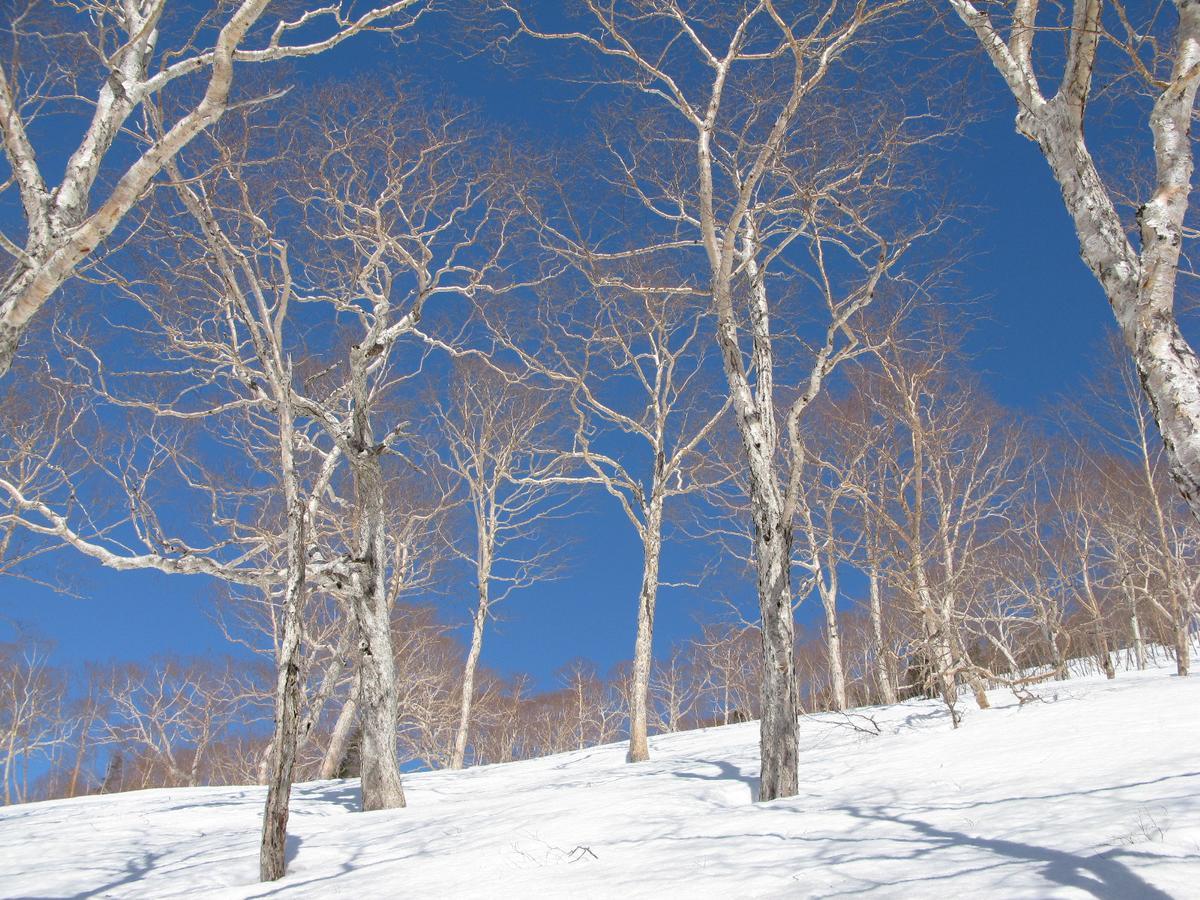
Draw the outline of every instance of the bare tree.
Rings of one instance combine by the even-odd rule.
[[[0,776],[5,804],[28,801],[32,768],[39,763],[51,760],[57,751],[70,740],[73,728],[66,715],[66,683],[60,672],[50,667],[47,648],[32,641],[0,645]]]
[[[1097,524],[1108,537],[1105,541],[1128,601],[1132,640],[1140,647],[1141,637],[1137,610],[1139,596],[1171,623],[1178,675],[1187,676],[1190,664],[1191,627],[1197,586],[1194,559],[1198,534],[1196,523],[1180,516],[1180,508],[1165,489],[1164,454],[1153,438],[1152,409],[1138,385],[1136,371],[1113,349],[1110,366],[1088,386],[1086,403],[1078,404],[1073,417],[1088,426],[1093,448],[1098,444],[1102,452],[1095,455],[1093,470],[1115,499],[1107,508],[1109,515]],[[1134,462],[1134,471],[1111,458],[1115,454]],[[1081,440],[1079,449],[1086,451],[1087,446]]]
[[[19,342],[34,315],[119,226],[174,157],[197,136],[221,118],[231,104],[235,67],[316,55],[364,31],[400,31],[413,25],[425,8],[423,0],[365,3],[344,0],[323,5],[303,3],[275,12],[268,0],[239,0],[206,8],[158,0],[96,0],[86,3],[57,4],[39,0],[19,0],[8,8],[0,40],[0,120],[7,173],[0,194],[15,186],[23,214],[19,228],[0,236],[0,249],[8,259],[0,289],[0,376],[8,371]],[[35,122],[48,116],[69,116],[82,122],[82,134],[56,178],[48,161],[60,157],[61,128],[52,129],[45,146],[37,146]],[[170,122],[163,118],[165,109],[175,112]]]
[[[628,762],[649,759],[648,734],[654,620],[658,594],[668,500],[704,489],[708,484],[703,446],[729,407],[710,391],[711,337],[704,332],[707,307],[691,294],[594,286],[572,297],[569,288],[548,295],[539,309],[539,321],[525,341],[506,335],[505,345],[516,351],[526,366],[566,392],[576,421],[572,450],[558,455],[565,472],[557,478],[565,483],[597,483],[616,500],[640,539],[643,563],[637,609],[629,713],[630,735]],[[560,287],[566,279],[562,274],[555,281]]]
[[[100,720],[96,742],[116,747],[125,757],[124,786],[130,787],[135,777],[137,786],[196,786],[204,782],[207,755],[239,713],[240,701],[229,662],[223,668],[207,661],[162,659],[145,666],[129,665],[113,667],[103,678],[100,701],[106,708]],[[138,771],[130,771],[130,762]]]
[[[627,89],[661,115],[642,129],[639,143],[614,145],[615,184],[622,184],[656,233],[649,241],[611,240],[607,246],[581,245],[560,229],[560,241],[594,268],[632,257],[688,254],[676,271],[695,272],[717,319],[716,335],[749,479],[764,661],[760,800],[797,793],[797,692],[793,656],[792,533],[800,468],[788,470],[782,440],[798,445],[803,415],[835,367],[862,349],[856,319],[925,224],[900,228],[881,217],[884,194],[903,191],[896,164],[899,147],[912,147],[911,120],[882,108],[853,118],[859,130],[846,129],[845,94],[835,96],[864,62],[855,50],[904,9],[905,1],[787,6],[767,0],[735,6],[662,0],[646,3],[589,0],[569,28],[541,26],[536,11],[514,0],[502,3],[522,34],[545,40],[575,42],[590,48],[605,69],[604,79]],[[780,297],[771,295],[782,272],[796,273],[809,288],[807,314],[819,311],[820,321],[787,403],[775,393]],[[662,287],[694,291],[694,282]],[[882,170],[892,171],[896,179],[873,177]]]
[[[360,329],[346,355],[346,381],[320,398],[310,392],[298,405],[322,429],[349,466],[354,486],[352,509],[355,532],[344,581],[359,633],[358,714],[362,727],[364,809],[379,809],[405,805],[396,758],[395,730],[398,713],[387,584],[384,456],[404,428],[399,421],[382,437],[375,436],[373,421],[381,400],[422,370],[419,361],[409,370],[397,359],[397,342],[419,333],[418,326],[429,302],[452,297],[471,298],[499,271],[509,215],[502,206],[502,158],[485,167],[474,154],[474,133],[464,117],[411,112],[405,129],[397,128],[395,107],[404,101],[387,88],[366,94],[345,92],[316,121],[308,186],[297,192],[310,231],[328,262],[310,258],[306,268],[315,282],[314,296]]]
[[[489,367],[465,358],[457,364],[448,398],[437,404],[435,412],[442,464],[464,490],[473,526],[469,547],[458,552],[473,567],[476,596],[470,640],[462,674],[461,702],[449,768],[462,768],[467,756],[478,667],[486,625],[496,606],[535,582],[553,577],[561,549],[550,538],[547,527],[568,500],[555,494],[555,482],[542,476],[555,459],[552,447],[557,398],[553,392],[508,380]]]
[[[875,434],[880,442],[876,449],[886,468],[883,481],[864,490],[863,499],[872,506],[870,514],[886,531],[890,553],[901,563],[896,574],[904,573],[904,590],[914,599],[921,624],[921,656],[929,667],[932,684],[956,717],[957,679],[962,675],[970,683],[981,706],[988,705],[981,674],[973,665],[963,638],[962,615],[971,598],[975,575],[974,561],[1009,532],[1009,509],[1029,478],[1022,456],[1023,437],[954,362],[955,353],[941,326],[935,324],[914,349],[898,341],[879,354],[880,374],[871,374],[869,391],[875,411],[887,424]]]
[[[1191,231],[1188,221],[1193,164],[1191,125],[1200,77],[1200,7],[1187,0],[1137,9],[1124,2],[1073,0],[1068,11],[1065,4],[1043,5],[1036,0],[992,4],[947,0],[977,38],[1018,104],[1017,131],[1037,144],[1061,190],[1066,208],[1074,220],[1081,256],[1105,292],[1165,444],[1172,478],[1195,515],[1200,516],[1200,361],[1176,322],[1175,305],[1181,255]],[[1139,116],[1143,114],[1153,147],[1153,173],[1147,173],[1148,189],[1120,183],[1102,171],[1103,154],[1116,150],[1102,128],[1085,132],[1086,109],[1110,86],[1096,83],[1098,61],[1111,50],[1139,89]],[[1039,32],[1066,37],[1060,71],[1046,70],[1034,53]],[[1136,208],[1137,244],[1130,238],[1120,210],[1126,188],[1141,195],[1129,205]],[[1055,92],[1048,97],[1041,84],[1056,78]],[[1173,6],[1175,17],[1163,11]]]

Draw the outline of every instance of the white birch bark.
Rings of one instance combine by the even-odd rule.
[[[78,10],[78,26],[99,49],[116,33],[115,48],[106,58],[87,128],[66,163],[60,180],[54,186],[44,166],[48,148],[35,148],[26,117],[29,110],[57,102],[54,70],[65,63],[62,59],[0,61],[0,122],[5,157],[21,194],[26,229],[23,247],[8,238],[0,239],[0,248],[14,259],[14,267],[0,288],[0,376],[7,373],[22,336],[37,312],[117,228],[175,156],[195,138],[218,121],[229,107],[236,63],[259,63],[316,55],[367,29],[408,28],[421,10],[422,0],[402,0],[365,9],[348,18],[348,9],[338,4],[295,10],[296,19],[278,18],[256,47],[247,45],[257,26],[264,26],[270,0],[238,0],[217,14],[215,35],[201,27],[179,48],[160,46],[162,17],[167,14],[168,0],[101,0]],[[102,172],[123,154],[112,151],[123,131],[137,130],[130,121],[139,109],[153,110],[169,84],[203,72],[204,88],[198,101],[168,127],[146,133],[148,144],[123,169],[105,196],[95,196]],[[46,96],[22,97],[19,64],[26,68],[39,62],[45,67]],[[314,39],[312,28],[328,23],[326,35]],[[196,45],[207,36],[212,42],[207,49]],[[299,43],[292,40],[302,28],[306,39]],[[404,21],[387,22],[405,13]]]
[[[1139,248],[1130,243],[1112,195],[1098,169],[1085,134],[1084,121],[1102,29],[1103,0],[1074,0],[1065,70],[1058,91],[1047,99],[1034,71],[1033,54],[1039,0],[1019,0],[1007,42],[985,12],[968,0],[947,0],[977,37],[1018,103],[1017,130],[1038,144],[1061,190],[1065,206],[1074,221],[1082,258],[1104,290],[1151,407],[1168,454],[1171,476],[1195,516],[1200,517],[1200,362],[1176,322],[1174,300],[1194,170],[1191,125],[1200,77],[1200,5],[1192,0],[1173,0],[1178,22],[1175,30],[1171,72],[1164,82],[1151,85],[1156,95],[1146,121],[1153,144],[1155,170],[1151,194],[1138,210]]]

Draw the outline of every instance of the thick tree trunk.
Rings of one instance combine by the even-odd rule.
[[[661,553],[661,536],[663,512],[663,497],[658,494],[656,482],[643,530],[643,575],[638,603],[637,624],[633,664],[630,711],[630,735],[627,762],[637,762],[649,760],[648,733],[648,715],[654,620]]]
[[[362,736],[362,809],[366,811],[405,807],[405,799],[400,775],[396,741],[398,710],[394,663],[387,610],[376,607],[383,602],[370,595],[359,598],[355,605],[361,637],[360,644],[361,659],[359,701]]]
[[[1042,105],[1036,114],[1019,116],[1019,128],[1038,142],[1060,186],[1066,207],[1074,219],[1082,258],[1104,288],[1164,440],[1172,478],[1194,514],[1200,519],[1200,361],[1177,325],[1173,306],[1193,169],[1190,125],[1196,97],[1200,62],[1200,3],[1178,2],[1179,22],[1171,85],[1157,97],[1149,121],[1154,140],[1156,171],[1154,194],[1138,211],[1141,244],[1140,257],[1128,241],[1121,219],[1083,138],[1082,107],[1075,107],[1069,97],[1060,96]]]
[[[798,697],[794,649],[794,628],[790,571],[792,548],[792,523],[783,521],[778,508],[762,497],[755,503],[752,488],[752,502],[755,513],[754,533],[758,591],[762,627],[763,673],[760,740],[761,766],[759,800],[764,801],[793,796],[798,792]]]
[[[390,623],[391,611],[386,589],[385,554],[385,487],[379,448],[374,444],[367,408],[366,388],[361,379],[367,368],[366,350],[356,349],[351,365],[355,373],[355,408],[353,414],[353,455],[348,457],[354,479],[356,511],[356,557],[353,561],[351,603],[360,638],[358,703],[362,736],[361,753],[362,810],[367,811],[405,807],[397,750],[398,697]]]

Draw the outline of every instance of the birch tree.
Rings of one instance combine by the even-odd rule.
[[[346,381],[321,397],[307,395],[298,405],[320,427],[350,468],[354,487],[353,518],[356,524],[346,583],[359,634],[358,715],[362,725],[364,809],[381,809],[404,805],[396,756],[395,733],[398,712],[386,580],[385,483],[382,459],[405,426],[396,421],[385,435],[376,435],[374,421],[380,402],[422,371],[419,360],[405,369],[397,344],[422,334],[418,328],[428,304],[455,297],[470,300],[499,273],[509,214],[503,206],[501,158],[492,166],[483,165],[474,154],[475,133],[466,117],[412,112],[398,124],[395,110],[406,104],[386,90],[356,95],[342,92],[333,107],[317,118],[308,186],[297,197],[307,219],[307,228],[325,258],[310,257],[306,268],[315,285],[311,300],[322,300],[358,330],[345,360]]]
[[[1188,222],[1194,162],[1191,126],[1200,79],[1200,7],[1188,0],[1144,7],[1101,0],[1075,0],[1068,6],[1028,0],[1000,3],[946,0],[977,39],[1017,103],[1016,130],[1038,145],[1063,195],[1064,206],[1074,222],[1082,258],[1104,291],[1165,445],[1171,477],[1196,516],[1200,516],[1200,361],[1177,321],[1176,296],[1180,275],[1192,274],[1180,265],[1193,227]],[[1101,82],[1097,73],[1110,52],[1136,86],[1135,108],[1153,153],[1134,162],[1134,179],[1118,178],[1103,166],[1120,162],[1128,173],[1124,135],[1097,127],[1085,129],[1088,109],[1111,85]],[[1057,35],[1066,36],[1062,55],[1040,55],[1041,44],[1055,41]],[[1061,59],[1061,66],[1043,64],[1043,58]],[[1137,224],[1130,235],[1129,211]],[[1125,206],[1125,196],[1138,195]]]
[[[37,765],[51,760],[59,748],[67,743],[73,730],[66,714],[66,682],[61,673],[49,666],[48,648],[34,641],[0,645],[0,781],[5,805],[33,799],[30,795],[31,773]]]
[[[458,552],[473,570],[475,598],[468,649],[462,673],[461,700],[449,768],[462,769],[467,757],[478,668],[486,626],[498,606],[514,593],[553,576],[559,565],[555,557],[562,551],[546,530],[569,499],[556,493],[554,481],[543,478],[552,450],[558,399],[554,392],[507,380],[486,366],[465,359],[458,363],[448,397],[437,405],[435,422],[443,465],[465,493],[474,540]]]
[[[275,699],[275,723],[260,863],[264,881],[283,875],[287,808],[298,728],[302,671],[300,623],[306,594],[312,512],[333,474],[338,456],[303,443],[298,432],[290,345],[284,328],[295,291],[285,244],[276,240],[250,241],[257,253],[243,253],[241,239],[256,232],[258,221],[243,208],[214,204],[216,194],[242,199],[236,153],[215,161],[207,182],[185,178],[175,159],[165,164],[175,180],[174,208],[163,212],[157,242],[146,243],[146,258],[154,260],[139,277],[116,270],[109,280],[126,303],[127,335],[114,345],[63,329],[57,333],[76,378],[116,413],[124,413],[127,430],[107,458],[91,453],[92,469],[123,501],[125,516],[99,516],[67,484],[50,502],[27,496],[10,478],[0,480],[27,531],[60,541],[115,570],[153,569],[170,574],[204,575],[274,594],[283,607]],[[213,473],[230,462],[201,454],[189,440],[206,430],[237,436],[253,461],[274,457],[278,468],[238,485]],[[166,513],[170,496],[189,498],[212,515],[208,522],[181,522]],[[194,224],[184,231],[174,227],[181,218]],[[263,500],[275,514],[263,516]]]
[[[614,145],[614,178],[643,214],[650,237],[640,241],[625,229],[601,246],[573,246],[569,233],[560,234],[562,243],[593,267],[633,257],[684,255],[676,269],[693,273],[709,298],[732,411],[739,433],[749,479],[763,656],[760,800],[797,793],[797,692],[794,666],[791,567],[795,505],[799,484],[784,462],[783,443],[799,441],[803,416],[834,368],[861,348],[856,319],[927,221],[901,224],[880,218],[885,193],[901,189],[896,157],[918,140],[904,114],[879,108],[854,118],[861,131],[838,127],[846,121],[843,89],[867,60],[858,52],[905,9],[905,1],[813,5],[761,2],[728,4],[588,0],[568,27],[543,25],[531,3],[501,2],[522,36],[586,46],[603,70],[600,80],[630,93],[653,115],[636,143]],[[785,403],[776,391],[781,296],[788,289],[775,278],[793,266],[803,272],[797,294],[808,315],[820,316],[809,345],[785,358],[796,388]]]
[[[1178,504],[1165,491],[1165,454],[1154,440],[1152,409],[1138,385],[1136,370],[1112,351],[1110,366],[1087,387],[1088,402],[1080,405],[1073,416],[1088,425],[1094,441],[1107,451],[1128,459],[1132,466],[1096,459],[1094,473],[1114,496],[1110,517],[1100,524],[1112,538],[1105,541],[1117,566],[1126,574],[1122,583],[1125,590],[1132,591],[1139,580],[1145,586],[1137,593],[1171,623],[1178,675],[1187,676],[1190,666],[1191,632],[1197,586],[1194,562],[1198,534],[1196,523],[1181,517]],[[1130,596],[1131,638],[1140,643],[1137,625],[1137,598]]]
[[[16,0],[6,11],[7,21],[0,32],[0,120],[4,153],[0,196],[15,188],[20,210],[19,225],[0,236],[0,357],[0,376],[7,372],[20,341],[34,316],[72,275],[102,248],[177,154],[239,101],[234,92],[234,72],[245,67],[317,55],[364,31],[399,31],[411,27],[426,8],[424,0],[364,3],[347,0],[326,4],[303,3],[280,8],[266,0],[240,0],[207,8],[162,0],[108,0],[63,4],[37,0]],[[66,117],[80,134],[59,168],[64,132],[60,124],[45,132],[41,119]]]
[[[573,295],[571,286],[545,297],[527,345],[510,336],[504,343],[519,354],[524,365],[560,388],[569,397],[569,408],[575,420],[572,449],[557,456],[565,467],[562,482],[597,484],[616,500],[642,546],[642,570],[638,597],[630,697],[629,763],[649,759],[648,735],[655,613],[659,588],[668,501],[703,490],[711,479],[705,471],[705,442],[729,407],[712,389],[712,338],[706,332],[707,306],[690,291],[659,292],[596,285]]]
[[[945,701],[957,725],[958,677],[969,681],[981,707],[988,705],[982,682],[963,641],[962,616],[969,599],[973,560],[1008,533],[1009,511],[1028,476],[1020,451],[1023,438],[960,368],[951,368],[954,352],[937,325],[915,351],[900,341],[878,355],[880,372],[869,396],[886,423],[877,448],[887,470],[883,483],[866,489],[863,498],[886,533],[889,550],[900,564],[905,590],[914,600],[921,629],[921,654],[931,671],[932,686]]]

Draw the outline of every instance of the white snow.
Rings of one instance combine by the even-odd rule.
[[[796,799],[753,804],[758,766],[756,722],[656,738],[648,764],[626,765],[620,744],[510,765],[409,776],[409,808],[391,812],[356,813],[356,782],[322,782],[296,786],[289,874],[274,885],[255,884],[261,788],[163,789],[0,809],[0,895],[9,896],[414,897],[744,897],[763,896],[1200,898],[1200,677],[1180,679],[1158,670],[1040,685],[1041,701],[1019,707],[1007,691],[994,691],[992,711],[968,710],[963,727],[953,732],[943,709],[930,700],[860,711],[879,722],[880,736],[857,732],[834,714],[806,718],[801,732],[802,792]]]

